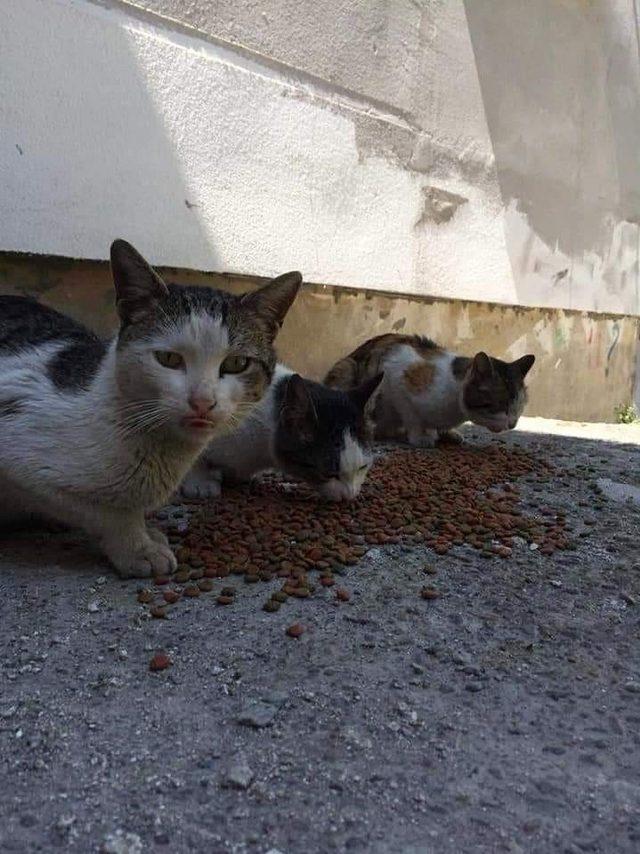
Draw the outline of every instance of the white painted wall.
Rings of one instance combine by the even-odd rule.
[[[85,0],[5,0],[0,29],[0,249],[104,259],[113,236],[125,236],[157,264],[267,275],[298,267],[309,281],[411,293],[632,314],[640,312],[638,269],[640,194],[637,141],[640,136],[640,77],[632,0],[392,0],[217,0],[147,0],[95,3]]]

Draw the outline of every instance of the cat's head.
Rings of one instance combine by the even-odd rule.
[[[372,457],[368,449],[368,440],[370,435],[369,410],[383,375],[379,376],[348,392],[334,389],[303,379],[297,373],[281,380],[281,389],[276,398],[277,422],[274,443],[275,454],[281,470],[312,485],[325,497],[333,501],[352,500],[359,494],[372,462]]]
[[[478,352],[471,361],[463,378],[462,399],[462,407],[469,420],[496,433],[511,429],[515,427],[527,401],[527,393],[524,381],[535,360],[535,355],[526,355],[510,363],[489,356],[483,352]]]
[[[239,296],[205,287],[185,287],[166,283],[130,244],[116,239],[111,248],[111,264],[120,321],[116,352],[116,374],[121,400],[121,416],[126,430],[137,431],[162,430],[181,440],[201,444],[218,434],[236,426],[262,396],[270,384],[275,364],[273,341],[302,281],[298,272],[285,273],[258,291]]]

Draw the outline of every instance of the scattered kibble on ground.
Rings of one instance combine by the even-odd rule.
[[[359,562],[369,549],[401,542],[426,544],[439,556],[456,547],[471,546],[487,559],[510,558],[516,537],[545,554],[574,547],[568,538],[565,515],[542,507],[536,515],[526,515],[520,507],[520,492],[515,482],[520,478],[534,483],[550,479],[554,467],[520,449],[496,444],[483,447],[443,447],[435,452],[395,450],[377,459],[358,499],[349,505],[325,502],[304,485],[292,484],[277,474],[266,475],[251,484],[226,490],[222,500],[199,505],[187,530],[178,535],[169,531],[180,565],[163,597],[145,589],[138,593],[138,601],[149,605],[152,616],[165,617],[167,604],[213,591],[218,605],[233,605],[235,588],[216,589],[213,579],[236,575],[249,584],[279,580],[283,586],[263,604],[263,610],[274,614],[288,598],[309,598],[318,589],[335,585],[334,573]],[[434,587],[424,587],[419,594],[427,600],[440,595]],[[336,603],[349,601],[350,593],[341,587],[335,593]],[[423,567],[426,575],[436,575],[436,568],[431,565]],[[167,577],[155,578],[155,584],[167,585]],[[313,584],[308,573],[318,573]]]
[[[286,633],[289,637],[298,638],[305,632],[305,628],[299,623],[295,623],[287,628]]]
[[[164,651],[158,651],[152,658],[149,665],[149,669],[154,672],[165,670],[173,664],[169,656]]]

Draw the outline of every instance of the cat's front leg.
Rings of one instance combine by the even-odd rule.
[[[462,433],[455,429],[438,430],[438,442],[445,444],[459,445],[463,444],[464,440]]]
[[[166,575],[174,572],[178,563],[162,532],[147,528],[142,511],[121,511],[105,510],[90,526],[95,534],[99,537],[102,548],[122,578],[141,578],[153,575]]]
[[[206,463],[199,461],[189,472],[184,479],[180,487],[180,493],[184,498],[191,499],[205,499],[216,498],[220,496],[221,492],[222,473],[218,470],[210,468]]]

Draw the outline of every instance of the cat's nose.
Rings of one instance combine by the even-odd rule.
[[[197,395],[191,395],[188,401],[191,408],[198,416],[206,417],[216,406],[216,400],[211,398]]]

